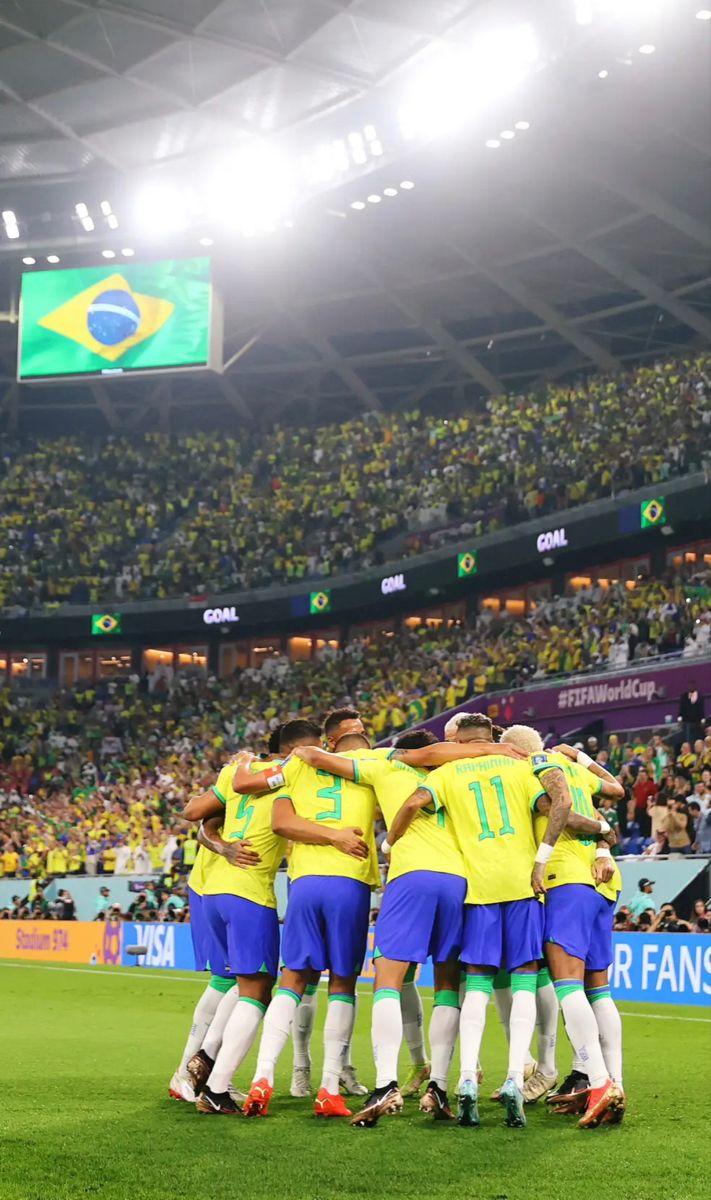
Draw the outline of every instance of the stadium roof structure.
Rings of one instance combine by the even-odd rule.
[[[99,429],[180,428],[203,422],[341,419],[360,411],[428,406],[439,411],[505,390],[517,390],[711,344],[711,11],[677,0],[314,0],[0,0],[0,278],[0,420],[11,429],[66,428],[67,412],[76,426]],[[103,250],[158,256],[204,253],[208,244],[225,304],[225,372],[213,375],[20,386],[15,382],[16,324],[22,259],[58,255],[62,266],[100,263]]]

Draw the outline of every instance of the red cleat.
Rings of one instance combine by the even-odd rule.
[[[244,1116],[249,1117],[263,1116],[268,1116],[269,1104],[273,1094],[273,1087],[265,1077],[253,1082],[242,1110]]]
[[[329,1093],[322,1087],[318,1093],[314,1103],[314,1115],[321,1117],[349,1117],[353,1114],[347,1107],[343,1098],[340,1094],[333,1095]]]
[[[617,1114],[624,1113],[625,1100],[624,1095],[618,1085],[609,1078],[600,1088],[591,1088],[585,1112],[578,1122],[578,1126],[582,1128],[593,1128],[599,1126],[602,1122],[609,1123],[616,1123],[615,1118],[620,1119]]]

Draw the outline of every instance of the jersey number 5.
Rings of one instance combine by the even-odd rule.
[[[486,786],[494,790],[499,807],[501,819],[501,827],[498,831],[499,836],[513,835],[515,831],[510,821],[502,780],[498,775],[488,780]],[[490,828],[481,783],[477,781],[472,781],[469,786],[475,797],[481,829],[478,840],[483,840],[495,837],[495,832]]]
[[[318,799],[331,802],[332,807],[317,814],[315,820],[320,821],[331,820],[340,821],[342,811],[342,779],[319,769],[317,775],[332,780],[332,785],[318,789],[316,794]]]

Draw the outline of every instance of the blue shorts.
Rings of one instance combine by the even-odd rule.
[[[525,964],[540,961],[543,953],[544,905],[532,897],[520,900],[491,904],[465,906],[464,929],[461,959],[467,965],[489,966],[497,969],[504,966],[507,971],[513,971]]]
[[[227,976],[243,976],[264,973],[276,977],[278,969],[279,945],[279,924],[276,910],[231,894],[203,896],[203,912],[207,930],[210,967],[214,974],[223,974]],[[216,962],[227,964],[224,972],[217,968]]]
[[[559,945],[569,954],[583,961],[587,970],[600,971],[607,970],[613,960],[612,941],[612,927],[615,902],[605,898],[593,886],[582,884],[563,884],[546,892],[544,941]]]
[[[201,972],[207,970],[209,957],[208,937],[203,907],[203,897],[188,887],[188,891],[190,915],[190,926],[195,962],[195,970]],[[214,974],[221,974],[220,969],[215,969]],[[218,967],[225,964],[218,963]]]
[[[466,882],[463,878],[452,874],[428,871],[413,871],[398,877],[386,886],[375,929],[376,956],[404,962],[424,963],[430,955],[436,964],[458,958],[461,950]]]
[[[284,966],[293,970],[311,969],[320,973],[327,969],[336,976],[347,977],[359,974],[365,957],[369,923],[371,888],[366,884],[347,877],[304,876],[293,882],[290,888],[282,942],[282,958]]]

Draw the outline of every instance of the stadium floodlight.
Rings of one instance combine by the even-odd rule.
[[[95,227],[94,221],[91,217],[87,215],[81,219],[81,223],[83,228],[86,232],[93,232]]]
[[[214,243],[214,239],[208,236],[204,236],[199,239],[199,243],[201,246],[208,247],[212,246]]]
[[[169,235],[183,229],[187,223],[187,216],[184,191],[166,184],[153,183],[142,189],[136,196],[134,214],[136,224],[148,237],[157,237]]]
[[[121,255],[125,257],[134,257],[135,251],[131,248],[126,247],[121,249]]]
[[[506,140],[511,140],[515,138],[515,131],[507,129],[501,132],[500,135],[501,139]]]
[[[703,21],[711,21],[711,9],[701,9],[695,14],[697,19]]]
[[[400,183],[400,188],[403,190],[410,190],[414,189],[415,185],[413,181],[409,180],[405,180]]]
[[[598,77],[602,80],[606,79],[609,75],[609,71],[606,69],[601,69],[598,73]]]
[[[106,200],[102,200],[100,204],[100,208],[102,215],[108,216],[112,213],[112,208],[110,202]]]
[[[112,213],[107,216],[106,221],[108,227],[113,230],[117,229],[119,224],[118,217]]]
[[[583,26],[591,23],[594,16],[594,7],[590,0],[575,0],[575,17],[578,24]]]
[[[398,193],[398,189],[390,186],[383,189],[383,195],[387,197],[395,197]]]
[[[20,235],[16,216],[13,210],[6,210],[2,212],[2,218],[4,225],[6,235],[8,239],[13,240],[18,239]]]
[[[22,261],[24,265],[35,265],[36,261],[35,257],[29,256],[25,256],[27,257],[23,257]]]
[[[530,127],[530,122],[524,120],[515,122],[515,129],[521,131],[527,131]]]
[[[51,264],[56,264],[60,262],[60,257],[55,254],[51,254],[46,257],[46,261]]]
[[[364,165],[367,161],[367,153],[363,136],[359,131],[350,131],[347,136],[347,140],[350,150],[351,157],[355,165]]]
[[[369,124],[364,127],[363,132],[364,137],[367,142],[372,142],[377,140],[377,133],[375,128],[373,124]]]
[[[75,212],[78,218],[81,220],[85,219],[89,214],[88,206],[85,203],[81,202],[75,205]]]
[[[371,154],[375,157],[379,157],[383,155],[384,151],[382,142],[380,140],[376,140],[370,143],[370,148]]]
[[[381,202],[382,198],[379,193],[373,193],[367,196],[367,201],[372,204],[377,204]]]
[[[112,259],[116,257],[116,252],[110,249],[106,249],[101,252],[103,257],[108,259]]]
[[[228,159],[224,161],[211,181],[208,198],[208,213],[222,224],[240,230],[244,236],[270,231],[292,210],[294,197],[293,164],[270,144],[257,141],[241,147]]]
[[[501,143],[497,138],[492,138],[487,140],[485,144],[486,148],[493,149],[497,149],[501,147]]]
[[[356,201],[351,202],[350,207],[355,210],[361,210],[365,209],[366,205],[364,201],[358,200],[354,200]]]
[[[653,44],[649,43],[645,43],[639,47],[639,53],[645,55],[650,55],[655,53],[656,48]]]

